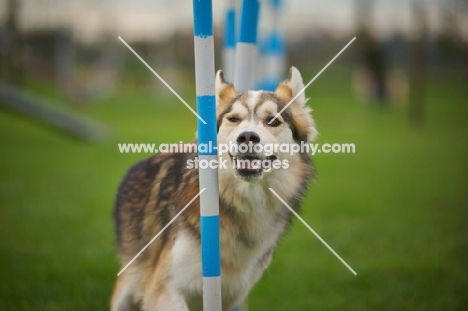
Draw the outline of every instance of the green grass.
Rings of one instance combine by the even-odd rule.
[[[281,242],[270,267],[250,295],[249,310],[465,310],[468,306],[468,227],[466,223],[468,216],[468,94],[460,77],[446,73],[442,79],[432,78],[428,87],[425,123],[419,127],[410,127],[404,107],[380,109],[358,104],[349,91],[349,72],[329,70],[307,90],[320,134],[318,143],[351,142],[356,144],[356,153],[349,155],[318,154],[314,159],[318,170],[318,182],[312,185],[303,206],[303,217],[359,274],[354,277],[298,220]],[[118,154],[116,142],[174,142],[191,140],[196,127],[195,118],[181,103],[171,98],[159,98],[142,92],[122,94],[81,109],[84,113],[107,122],[115,129],[112,143],[97,145],[71,140],[14,115],[0,110],[0,310],[107,310],[118,266],[115,254],[113,225],[111,215],[116,189],[123,175],[131,164],[146,155]],[[305,78],[314,76],[312,72],[303,74]]]

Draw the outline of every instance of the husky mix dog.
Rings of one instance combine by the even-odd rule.
[[[294,210],[299,210],[299,204],[306,192],[307,184],[314,176],[314,169],[308,153],[288,153],[276,152],[268,156],[262,153],[242,153],[238,150],[224,153],[221,158],[229,162],[228,168],[219,168],[221,276],[223,310],[229,310],[243,303],[249,292],[270,263],[278,240],[291,222],[292,214],[268,188],[274,189]],[[202,270],[200,248],[200,225],[199,200],[197,199],[118,277],[111,301],[111,310],[118,310],[202,310]],[[197,168],[188,168],[187,162],[196,158],[196,153],[159,153],[134,165],[129,171],[120,186],[114,211],[119,255],[123,268],[199,191],[199,177]],[[226,82],[220,70],[216,77],[216,89],[218,140],[220,144],[298,144],[311,142],[318,134],[303,92],[274,122],[269,122],[305,87],[298,69],[292,67],[286,80],[280,83],[274,92],[258,91],[237,92],[232,85]],[[249,165],[233,166],[235,159],[252,160],[272,160],[287,164],[277,169],[267,170]]]

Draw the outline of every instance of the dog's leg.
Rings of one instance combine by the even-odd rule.
[[[124,275],[119,276],[115,285],[115,286],[111,301],[111,311],[126,311],[135,310],[135,303],[134,305],[131,289],[131,283],[127,274],[122,274]]]
[[[161,254],[160,262],[157,268],[152,274],[151,278],[145,289],[142,306],[144,311],[189,311],[185,298],[182,294],[177,291],[175,284],[171,284],[172,277],[169,272],[171,264],[169,255],[171,250],[167,247],[166,251]]]
[[[183,296],[177,293],[171,292],[165,292],[160,294],[156,297],[148,295],[145,295],[143,306],[143,310],[148,311],[165,311],[169,310],[174,311],[189,311],[187,305]]]

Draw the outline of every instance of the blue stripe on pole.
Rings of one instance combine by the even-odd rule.
[[[206,120],[207,124],[202,123],[198,118],[198,144],[206,144],[208,145],[211,141],[211,146],[216,148],[206,148],[206,150],[199,150],[199,155],[217,155],[217,137],[216,116],[216,100],[214,95],[207,95],[203,96],[197,96],[197,110],[200,116],[204,120]]]
[[[266,52],[265,54],[273,55],[277,55],[282,56],[285,52],[285,44],[284,40],[280,35],[280,34],[275,31],[273,31],[268,37],[266,43]]]
[[[270,1],[272,6],[276,9],[280,9],[282,3],[281,2],[283,1],[279,0],[272,0]]]
[[[225,35],[225,37],[224,46],[230,48],[235,48],[236,41],[235,36],[235,10],[233,9],[229,9],[226,13]]]
[[[280,81],[280,79],[272,78],[271,79],[267,79],[261,83],[258,84],[256,88],[256,89],[261,90],[269,91],[271,92],[275,91]]]
[[[213,29],[212,0],[193,0],[194,32],[195,36],[204,37],[213,36]]]
[[[203,277],[213,277],[220,276],[220,259],[219,236],[219,216],[201,216],[200,223],[201,223],[202,251],[202,265]]]
[[[241,13],[240,20],[240,29],[239,42],[250,43],[257,43],[257,30],[259,14],[260,4],[258,0],[243,0],[242,3]]]

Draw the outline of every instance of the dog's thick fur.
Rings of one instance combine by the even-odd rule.
[[[279,238],[290,223],[292,214],[268,189],[273,189],[297,211],[310,179],[314,176],[313,166],[308,153],[275,153],[273,158],[289,161],[289,168],[272,169],[268,172],[237,169],[231,167],[219,170],[221,272],[223,310],[229,310],[243,302],[270,262]],[[166,311],[183,310],[202,310],[202,278],[200,248],[199,203],[198,199],[127,268],[118,278],[111,301],[111,310],[129,310],[134,309]],[[196,158],[197,154],[177,153],[160,153],[140,162],[131,168],[119,189],[114,213],[116,225],[119,256],[123,267],[199,192],[198,169],[187,169],[187,160]],[[224,81],[222,72],[218,72],[216,79],[218,139],[220,143],[275,143],[298,144],[312,141],[317,133],[303,92],[272,124],[267,124],[304,86],[299,70],[292,67],[286,80],[279,84],[275,92],[251,91],[240,94],[229,84]],[[242,158],[243,154],[230,152],[221,156],[232,164],[232,157]],[[248,157],[265,158],[262,154],[249,154]]]

